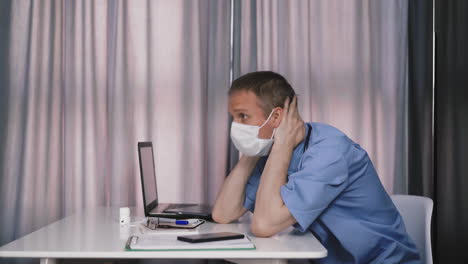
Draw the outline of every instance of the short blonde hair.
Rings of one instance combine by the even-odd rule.
[[[261,103],[260,107],[262,107],[265,117],[269,115],[274,107],[284,107],[284,103],[287,97],[289,97],[291,101],[295,94],[294,90],[285,78],[280,74],[270,71],[258,71],[246,74],[233,81],[229,91],[229,95],[239,91],[252,91],[259,99]]]

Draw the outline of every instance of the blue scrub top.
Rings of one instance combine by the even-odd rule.
[[[382,185],[370,159],[365,150],[355,143],[339,130],[329,125],[318,123],[310,123],[306,126],[307,132],[312,127],[308,147],[304,152],[304,140],[294,149],[288,171],[288,182],[281,187],[281,197],[297,223],[293,226],[303,232],[310,230],[328,250],[328,256],[318,262],[323,263],[422,263],[417,249],[414,243],[408,235],[401,217],[389,196]],[[257,164],[247,184],[244,207],[253,212],[261,175],[268,157],[262,157]]]

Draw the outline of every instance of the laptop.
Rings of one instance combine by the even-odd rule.
[[[179,204],[159,203],[157,189],[157,183],[152,142],[138,142],[138,151],[141,179],[145,217],[162,217],[180,219],[197,218],[199,219],[212,220],[211,215],[212,208],[208,205],[196,204]]]

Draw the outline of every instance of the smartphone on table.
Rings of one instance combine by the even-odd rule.
[[[184,236],[178,236],[177,239],[181,241],[192,243],[210,242],[217,241],[229,240],[236,239],[240,239],[244,238],[244,235],[239,233],[227,232],[220,232],[218,233],[209,233],[196,235]]]

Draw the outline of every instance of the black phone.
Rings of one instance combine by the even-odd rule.
[[[178,236],[177,239],[181,241],[192,243],[209,242],[226,240],[239,239],[244,238],[244,235],[239,233],[225,232],[220,232],[218,233],[209,233],[196,235],[184,236]]]

